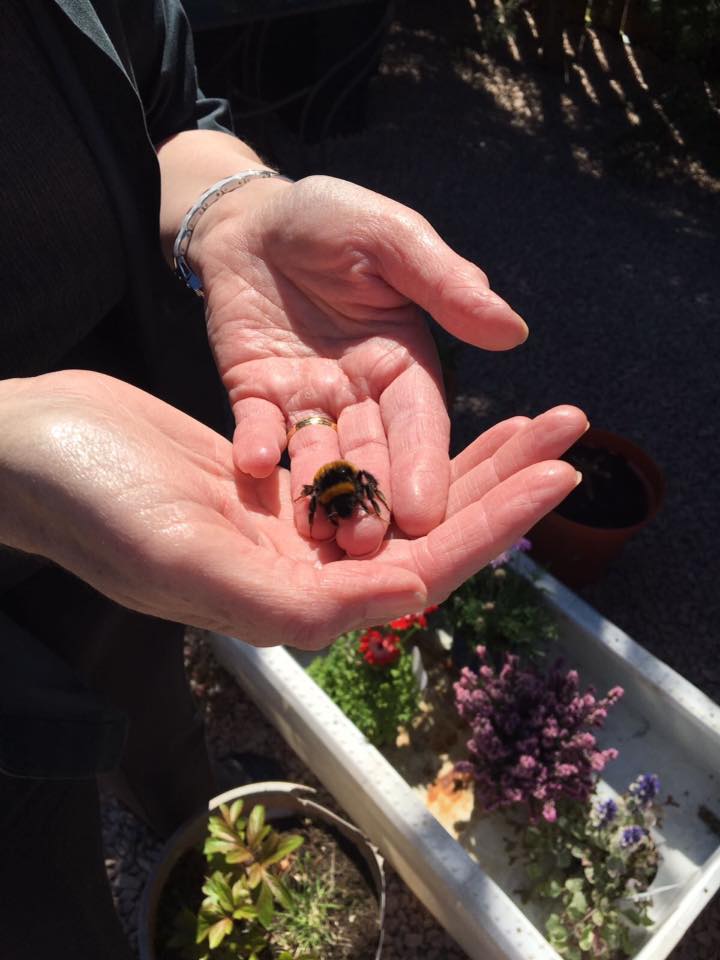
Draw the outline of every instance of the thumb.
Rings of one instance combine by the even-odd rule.
[[[398,204],[394,204],[393,216],[382,218],[383,229],[375,234],[380,241],[376,253],[383,279],[402,294],[428,312],[442,326],[459,339],[485,349],[496,351],[510,349],[525,341],[528,335],[528,327],[520,316],[500,297],[490,289],[488,278],[480,268],[456,254],[440,237],[433,228],[422,216]]]

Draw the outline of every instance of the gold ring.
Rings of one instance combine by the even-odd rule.
[[[327,426],[337,431],[337,425],[335,421],[328,417],[321,415],[313,415],[299,421],[291,427],[287,434],[288,443],[298,430],[311,425],[318,425]]]

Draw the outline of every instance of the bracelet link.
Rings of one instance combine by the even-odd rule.
[[[253,179],[278,178],[290,183],[294,181],[276,171],[268,169],[253,169],[240,172],[215,183],[205,191],[188,211],[184,217],[173,246],[173,262],[176,275],[199,297],[203,297],[204,293],[201,280],[192,270],[188,264],[186,258],[193,232],[200,218],[210,206],[226,194],[242,186]]]

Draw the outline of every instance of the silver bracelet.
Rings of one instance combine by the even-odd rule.
[[[186,258],[193,232],[202,214],[214,203],[224,195],[242,186],[253,179],[277,177],[288,182],[294,182],[277,172],[269,169],[253,169],[238,173],[219,181],[206,190],[188,211],[183,220],[173,246],[173,261],[176,275],[198,296],[203,297],[204,293],[201,280],[188,265]]]

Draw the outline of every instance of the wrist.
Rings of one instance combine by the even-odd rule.
[[[292,185],[288,178],[269,168],[258,165],[214,184],[204,192],[186,214],[176,237],[173,250],[176,273],[189,287],[202,296],[206,267],[227,244],[242,236],[248,224],[259,208],[265,205],[274,195]]]

